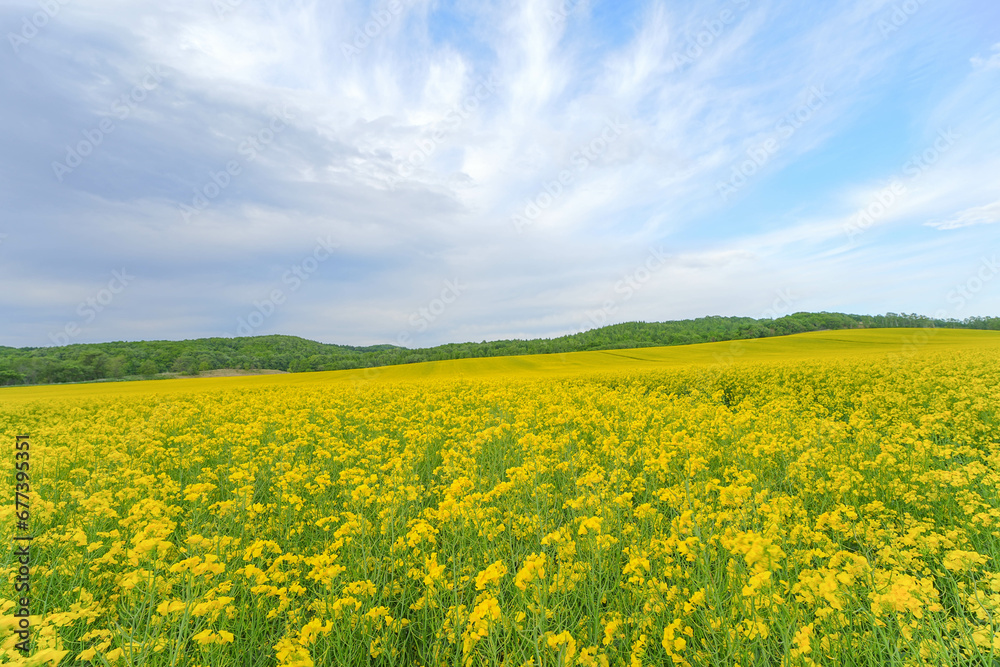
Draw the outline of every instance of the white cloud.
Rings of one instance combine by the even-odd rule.
[[[924,223],[928,226],[943,230],[957,229],[974,225],[990,224],[1000,222],[1000,200],[989,204],[970,208],[959,212],[947,219],[932,221]]]
[[[147,272],[127,310],[105,321],[143,335],[164,318],[155,309],[181,314],[191,294],[200,293],[219,315],[211,331],[232,330],[234,317],[274,281],[274,272],[306,255],[317,237],[332,234],[340,245],[338,260],[267,325],[333,342],[391,342],[409,313],[427,302],[439,281],[459,276],[473,285],[460,304],[428,329],[422,342],[568,331],[652,245],[668,247],[678,262],[620,311],[623,318],[663,319],[708,312],[758,314],[797,269],[820,287],[858,253],[829,253],[850,217],[885,185],[856,179],[851,165],[817,176],[830,203],[802,216],[787,216],[784,203],[755,201],[769,180],[794,172],[805,158],[830,149],[861,115],[889,98],[903,57],[948,10],[926,7],[889,40],[871,26],[889,9],[884,1],[842,0],[817,10],[789,2],[752,3],[724,0],[687,9],[655,1],[622,6],[575,2],[566,20],[549,20],[561,2],[465,3],[448,10],[428,1],[412,2],[351,58],[341,50],[372,17],[369,2],[243,2],[221,19],[208,3],[169,9],[114,0],[74,0],[9,68],[11,94],[0,103],[0,122],[36,133],[0,137],[0,171],[13,177],[0,191],[15,202],[12,219],[31,220],[31,226],[5,228],[0,275],[5,280],[26,267],[51,276],[7,303],[23,306],[34,298],[52,324],[71,316],[77,295],[57,298],[63,286],[102,275],[128,258]],[[993,186],[995,120],[972,116],[962,145],[900,200],[869,237],[875,244],[917,219],[972,220]],[[163,85],[60,185],[49,169],[149,63],[163,65]],[[806,101],[816,85],[832,93],[729,202],[720,199],[715,185]],[[972,78],[957,82],[927,124],[935,128],[970,118],[968,109],[988,109],[992,94]],[[207,209],[185,222],[177,209],[232,159],[242,170]],[[294,107],[294,119],[251,161],[241,150],[244,141],[266,128],[270,109]],[[520,235],[510,218],[547,195],[551,200]],[[716,26],[695,57],[679,67],[675,56],[697,42],[706,25]],[[610,141],[598,142],[609,121],[620,117],[626,129]],[[45,326],[25,329],[20,344],[45,343]],[[469,105],[479,84],[492,78],[497,90]],[[176,318],[187,326],[212,316],[206,304],[195,318]],[[26,1],[1,15],[14,17],[36,5]],[[551,186],[565,169],[571,182]],[[921,147],[918,126],[907,140]],[[582,162],[580,150],[601,146]],[[718,30],[723,10],[732,18]]]
[[[976,69],[1000,69],[1000,42],[991,46],[992,55],[986,58],[975,56],[969,60]]]

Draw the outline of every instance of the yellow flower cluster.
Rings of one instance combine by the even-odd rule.
[[[585,370],[556,356],[546,377],[512,374],[343,381],[349,374],[314,374],[274,380],[206,380],[185,392],[160,390],[166,382],[101,387],[0,404],[3,437],[32,433],[32,628],[35,653],[25,659],[16,650],[14,587],[0,591],[0,663],[15,665],[349,665],[356,664],[558,666],[765,664],[993,664],[1000,656],[1000,354],[1000,337],[985,338],[945,352],[931,346],[908,355],[874,343],[852,355],[807,357],[799,341],[794,362],[777,355],[629,370],[606,365]],[[10,544],[14,509],[9,498],[0,508],[0,537]],[[4,579],[14,582],[17,564],[7,563]]]

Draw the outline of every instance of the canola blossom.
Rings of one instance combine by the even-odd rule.
[[[15,648],[15,561],[8,556],[0,599],[0,663],[14,665],[422,665],[597,666],[620,665],[992,665],[1000,658],[1000,336],[981,332],[847,332],[711,346],[587,353],[278,377],[128,383],[0,390],[0,430],[7,442],[23,431],[32,435],[32,654],[25,658]],[[11,545],[15,510],[9,493],[0,507],[0,535]]]

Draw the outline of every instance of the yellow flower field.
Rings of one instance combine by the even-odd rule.
[[[518,358],[479,359],[360,371],[0,390],[0,426],[8,451],[0,531],[9,546],[15,533],[13,447],[17,433],[31,434],[32,656],[25,658],[14,648],[16,560],[7,555],[0,599],[0,663],[15,665],[826,665],[994,665],[1000,659],[1000,335],[991,332],[888,330],[828,332],[736,343]]]

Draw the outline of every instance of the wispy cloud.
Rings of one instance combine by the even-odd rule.
[[[950,230],[975,225],[990,224],[1000,222],[1000,200],[986,205],[966,209],[957,213],[948,219],[937,221],[931,221],[924,224],[942,230]]]
[[[322,237],[337,245],[320,269],[253,332],[297,334],[340,343],[393,342],[406,330],[413,344],[572,332],[656,246],[672,258],[608,319],[658,320],[708,314],[759,314],[793,283],[802,295],[797,308],[927,311],[940,277],[920,272],[905,291],[893,288],[919,261],[879,270],[872,257],[932,254],[926,234],[960,227],[968,243],[988,244],[989,221],[995,221],[1000,128],[995,39],[983,41],[980,27],[1000,22],[1000,10],[971,0],[945,6],[927,3],[901,20],[892,1],[842,0],[819,7],[779,0],[723,0],[686,6],[653,0],[472,3],[247,0],[165,6],[110,0],[69,1],[27,40],[21,33],[39,7],[33,0],[13,0],[0,7],[0,28],[21,38],[0,53],[5,93],[0,104],[0,188],[8,211],[0,253],[0,303],[10,327],[0,344],[43,345],[123,265],[140,277],[100,317],[82,324],[73,342],[143,337],[180,338],[231,333]],[[904,166],[951,126],[963,137],[918,178],[909,178]],[[416,332],[406,322],[457,276],[464,285],[461,298]],[[905,189],[851,244],[843,229],[897,180]],[[940,269],[960,274],[972,257],[958,244]],[[878,288],[859,287],[851,272],[872,276]],[[985,311],[1000,304],[984,292],[974,303]],[[732,184],[735,169],[742,183],[721,198],[718,184]],[[511,221],[537,210],[526,226]]]
[[[1000,43],[995,43],[991,48],[992,54],[984,58],[984,57],[977,55],[972,57],[970,61],[975,68],[980,69],[1000,69]]]

